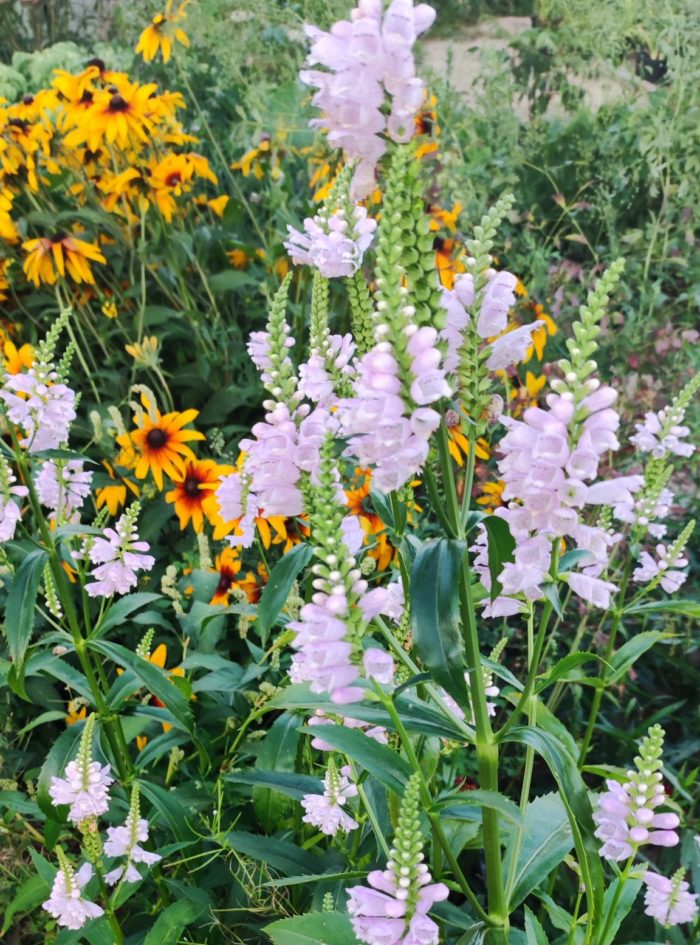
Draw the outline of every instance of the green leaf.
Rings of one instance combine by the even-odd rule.
[[[324,725],[321,733],[313,727],[306,728],[302,731],[315,736],[321,734],[324,741],[343,753],[366,769],[370,775],[401,797],[411,773],[409,764],[389,747],[378,742],[360,730],[334,725]]]
[[[477,789],[473,790],[460,792],[459,796],[452,796],[447,799],[438,798],[438,804],[440,808],[440,816],[444,818],[462,819],[473,820],[474,816],[473,807],[481,808],[485,807],[496,810],[507,820],[519,826],[522,822],[522,816],[518,807],[513,801],[494,791]]]
[[[591,552],[583,549],[572,549],[564,554],[559,560],[557,568],[558,573],[562,574],[570,570],[582,562],[586,561],[593,564],[594,558]]]
[[[195,837],[188,819],[186,809],[173,791],[169,791],[149,781],[139,781],[140,794],[149,800],[170,829],[176,840],[187,843],[193,841]]]
[[[631,604],[626,607],[622,613],[626,614],[669,613],[675,613],[700,618],[700,601],[689,599],[679,599],[675,600],[660,600],[637,604]]]
[[[631,667],[642,655],[659,641],[672,638],[669,634],[657,631],[645,631],[637,634],[621,646],[610,659],[610,664],[613,672],[607,677],[608,685],[617,682],[625,676]]]
[[[574,758],[557,738],[548,732],[530,727],[519,727],[507,732],[503,740],[515,742],[531,747],[545,760],[556,782],[568,816],[587,900],[589,919],[595,931],[603,917],[603,898],[604,880],[597,842],[593,835],[594,828],[591,805],[587,790],[579,772]]]
[[[223,780],[233,783],[271,788],[276,791],[298,800],[307,794],[322,794],[324,788],[321,780],[311,776],[288,772],[268,771],[258,770],[252,771],[245,771],[228,773],[223,776]]]
[[[402,721],[409,732],[460,741],[470,740],[470,729],[466,733],[464,724],[458,724],[454,718],[417,700],[409,698],[400,698],[395,700],[395,706]],[[272,698],[269,703],[270,708],[290,709],[319,710],[332,718],[338,714],[338,706],[328,700],[327,696],[311,693],[307,684],[298,684],[287,687]],[[383,708],[375,704],[354,703],[352,710],[352,717],[375,725],[381,725],[393,730],[394,726],[390,716]]]
[[[34,627],[36,599],[43,572],[48,556],[44,550],[36,549],[27,555],[14,576],[6,604],[4,619],[10,655],[14,663],[19,667],[23,662]]]
[[[367,874],[365,870],[356,870],[354,871],[320,873],[312,875],[306,875],[286,877],[268,881],[262,884],[265,887],[276,888],[322,882],[365,878]]]
[[[88,646],[112,660],[122,667],[131,671],[153,695],[161,701],[171,713],[176,726],[193,734],[194,723],[188,700],[170,680],[165,672],[155,665],[127,648],[113,642],[101,640],[89,640]]]
[[[248,285],[256,284],[256,280],[243,271],[230,269],[209,276],[209,284],[215,293],[223,293],[236,290]]]
[[[427,542],[419,549],[412,567],[410,580],[412,597],[411,622],[413,639],[422,663],[451,696],[463,707],[469,704],[468,688],[465,679],[464,647],[459,614],[458,580],[465,546],[463,542],[443,538]]]
[[[285,713],[276,719],[263,740],[258,751],[255,766],[255,770],[266,770],[276,772],[294,772],[299,738],[300,720],[291,714]],[[273,832],[290,808],[290,803],[286,796],[269,787],[257,786],[253,790],[253,800],[257,819],[266,832]]]
[[[301,571],[307,566],[312,556],[312,546],[307,543],[300,543],[293,548],[279,560],[272,570],[268,581],[262,593],[254,626],[263,644],[266,644],[270,631],[281,611],[288,597],[292,585]]]
[[[357,945],[357,941],[348,916],[338,912],[323,912],[321,913],[310,913],[276,921],[264,928],[265,933],[270,937],[275,945]]]
[[[541,585],[541,589],[545,597],[549,602],[557,615],[560,619],[564,619],[564,610],[559,595],[558,587],[553,581],[548,581]]]
[[[558,794],[551,793],[534,799],[525,809],[522,837],[509,905],[510,910],[515,909],[549,874],[565,857],[573,846],[573,838],[567,812]],[[509,875],[512,846],[512,840],[504,862],[504,874]]]
[[[606,890],[604,899],[605,925],[600,938],[596,941],[596,945],[612,945],[616,940],[616,936],[621,924],[630,911],[636,899],[643,882],[637,879],[628,879],[623,883],[621,893],[620,888],[621,880],[617,877]]]
[[[270,837],[232,830],[221,839],[223,843],[238,852],[251,857],[286,876],[301,874],[313,875],[319,872],[319,866],[323,866],[324,860],[291,843],[275,837]]]
[[[178,941],[183,930],[196,919],[200,916],[204,908],[201,903],[191,900],[181,899],[167,906],[164,911],[159,914],[154,924],[147,934],[143,945],[173,945]]]
[[[580,667],[589,662],[601,660],[598,655],[587,652],[571,653],[557,662],[550,670],[546,672],[537,684],[535,692],[539,693],[556,681],[570,681],[595,685],[598,681],[598,677],[587,677],[585,673],[579,672]]]
[[[525,906],[525,930],[527,945],[549,945],[548,939],[544,930],[538,919],[529,907]]]
[[[6,909],[0,935],[5,935],[11,927],[15,915],[21,915],[31,911],[47,898],[50,891],[50,887],[41,875],[37,874],[31,876],[21,884]]]
[[[489,515],[484,518],[481,523],[486,530],[488,539],[488,562],[491,579],[491,601],[501,594],[502,588],[499,577],[503,569],[503,565],[514,560],[515,541],[505,520],[494,515]]]
[[[102,635],[115,626],[123,624],[133,613],[146,605],[162,599],[162,595],[149,592],[140,592],[131,594],[120,599],[109,607],[103,619],[95,630],[95,636]]]
[[[84,725],[84,722],[77,722],[62,732],[52,746],[41,768],[37,786],[37,802],[42,811],[53,820],[59,816],[48,793],[52,776],[62,776],[68,762],[77,756],[78,748]]]

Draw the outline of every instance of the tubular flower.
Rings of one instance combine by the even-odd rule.
[[[28,487],[15,485],[16,478],[3,456],[0,456],[0,543],[11,540],[14,536],[17,524],[21,516],[21,510],[19,505],[13,501],[13,497],[22,498],[28,494]]]
[[[432,878],[423,860],[419,813],[419,780],[415,774],[408,783],[400,813],[394,842],[386,870],[373,870],[367,875],[368,886],[355,886],[348,890],[348,910],[356,937],[369,945],[437,945],[439,938],[438,925],[426,915],[434,903],[447,899],[450,890],[442,883],[432,883]]]
[[[643,452],[649,452],[654,459],[664,459],[672,455],[683,457],[690,457],[695,450],[695,446],[683,441],[690,431],[688,427],[683,425],[685,414],[696,393],[700,388],[700,375],[696,375],[684,387],[669,406],[662,409],[657,413],[646,412],[644,422],[635,425],[638,432],[629,439]]]
[[[418,35],[429,28],[435,16],[435,10],[425,3],[414,6],[412,0],[393,0],[382,19],[382,0],[361,0],[348,21],[339,21],[327,33],[308,25],[305,31],[313,42],[307,61],[307,66],[322,65],[327,71],[310,68],[300,72],[301,81],[317,89],[312,103],[324,112],[322,118],[312,120],[311,126],[327,129],[331,147],[344,149],[347,158],[358,162],[352,184],[353,199],[365,198],[373,189],[376,163],[387,150],[382,133],[399,142],[408,142],[414,131],[414,117],[426,96],[423,81],[416,77],[412,48]],[[388,118],[383,111],[386,93],[392,98]]]
[[[96,244],[86,242],[66,233],[59,231],[50,237],[28,240],[21,245],[28,254],[22,266],[27,277],[38,288],[42,282],[51,286],[56,283],[59,277],[63,278],[67,273],[74,282],[81,283],[95,284],[95,279],[88,262],[106,263],[106,259]]]
[[[196,532],[202,532],[205,517],[211,522],[215,520],[217,512],[217,504],[214,492],[219,486],[221,477],[232,471],[232,467],[219,465],[213,460],[189,460],[183,469],[172,476],[174,488],[165,494],[166,502],[174,503],[181,529],[185,529],[190,520]]]
[[[89,920],[102,916],[105,912],[100,906],[82,897],[81,892],[93,876],[93,866],[89,863],[84,863],[75,873],[59,847],[59,856],[60,868],[56,875],[49,899],[42,903],[42,908],[54,918],[59,926],[72,930],[78,930]]]
[[[76,417],[75,405],[76,393],[65,384],[59,382],[54,370],[32,367],[28,371],[6,377],[4,386],[0,391],[0,398],[6,403],[8,420],[21,426],[26,434],[19,442],[31,452],[57,448],[67,440],[71,423]]]
[[[82,508],[85,498],[89,495],[92,476],[92,472],[84,470],[84,462],[77,460],[51,460],[44,463],[36,479],[37,493],[42,504],[53,511],[59,520],[69,520],[74,513]]]
[[[678,844],[680,838],[674,829],[680,824],[676,813],[655,813],[656,808],[665,803],[665,793],[660,770],[664,731],[659,725],[654,725],[640,744],[639,755],[634,759],[636,770],[627,770],[628,781],[621,784],[613,780],[607,780],[608,791],[599,796],[598,805],[593,817],[597,827],[594,835],[604,842],[599,854],[604,858],[615,861],[625,860],[636,854],[639,847],[646,844],[668,847]]]
[[[651,871],[647,870],[642,878],[646,886],[645,897],[645,914],[651,916],[666,928],[684,923],[693,921],[698,912],[697,895],[692,894],[689,890],[689,884],[683,880],[684,871],[682,867],[670,878],[665,877]]]
[[[288,238],[284,245],[296,265],[304,264],[316,267],[324,278],[350,277],[360,268],[363,255],[370,244],[377,225],[375,220],[368,218],[366,208],[355,205],[349,222],[342,207],[337,209],[329,216],[323,213],[304,220],[304,234],[288,225]]]
[[[338,772],[332,760],[329,760],[328,768],[323,780],[324,788],[323,794],[305,794],[300,803],[306,812],[302,819],[306,823],[316,826],[323,833],[329,836],[335,836],[339,831],[350,832],[358,827],[358,823],[344,811],[347,800],[357,795],[357,787],[350,779],[350,768],[346,765]]]
[[[113,782],[109,765],[101,765],[91,757],[95,716],[91,715],[87,720],[81,736],[78,757],[66,765],[64,778],[52,776],[49,791],[54,806],[70,805],[68,818],[77,825],[107,812],[109,801],[109,787]]]
[[[140,816],[138,786],[133,787],[129,812],[123,826],[106,828],[108,837],[104,845],[104,855],[111,857],[126,857],[126,864],[114,868],[105,875],[105,880],[110,886],[122,880],[129,882],[138,882],[142,877],[133,864],[140,863],[150,866],[163,859],[160,855],[144,850],[139,844],[148,840],[149,828],[148,822]]]
[[[147,542],[139,540],[136,528],[136,520],[140,510],[139,503],[134,503],[118,520],[115,529],[109,528],[105,530],[104,537],[95,538],[90,549],[90,560],[96,566],[90,574],[94,582],[86,585],[85,589],[90,596],[109,597],[116,593],[125,594],[138,583],[136,571],[141,570],[149,571],[155,563],[155,559],[146,553],[150,547]]]
[[[126,450],[133,449],[136,453],[134,472],[138,479],[144,479],[150,470],[159,489],[163,489],[163,473],[174,479],[183,473],[186,459],[196,463],[196,457],[190,448],[186,445],[189,441],[205,439],[204,434],[194,430],[182,429],[197,417],[199,412],[193,409],[182,412],[173,412],[161,415],[155,408],[151,413],[145,413],[133,417],[138,429],[126,434],[120,434],[115,441]]]
[[[160,51],[166,64],[170,59],[174,40],[186,47],[189,47],[189,39],[184,31],[178,24],[187,18],[185,9],[190,0],[184,0],[177,9],[173,10],[173,0],[168,0],[164,12],[160,13],[153,17],[151,24],[143,30],[134,51],[141,54],[146,62],[152,62]]]

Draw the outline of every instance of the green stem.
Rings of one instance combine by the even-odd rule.
[[[419,776],[422,800],[425,806],[425,812],[433,830],[434,834],[444,853],[446,858],[461,889],[479,916],[483,921],[490,922],[490,919],[469,884],[451,848],[439,818],[431,809],[433,802],[432,796],[409,736],[395,706],[393,699],[385,694],[379,686],[374,686],[377,694],[392,720],[413,769]]]
[[[472,436],[469,440],[469,447],[464,484],[464,490],[462,498],[461,514],[460,514],[462,529],[465,528],[470,510],[475,468],[476,450],[476,439]]]
[[[506,886],[506,899],[509,901],[515,885],[518,860],[523,838],[523,827],[521,822],[516,828],[510,855],[510,864]],[[523,816],[528,806],[534,763],[534,750],[528,745],[526,752],[523,780],[522,782],[519,807]],[[527,624],[528,672],[531,672],[534,658],[534,607],[531,607]],[[534,727],[536,723],[536,702],[533,698],[528,706],[528,725]]]
[[[452,460],[449,450],[449,436],[447,428],[443,421],[439,427],[438,448],[445,489],[446,513],[456,537],[463,537],[463,530],[460,515],[460,507],[456,487]]]
[[[579,755],[579,767],[584,766],[591,743],[598,715],[607,683],[609,664],[614,648],[617,634],[621,621],[625,596],[631,573],[632,560],[630,557],[627,562],[621,582],[612,624],[603,657],[603,664],[600,676],[600,686],[595,689],[587,726]]]
[[[459,593],[466,652],[469,665],[472,669],[470,675],[470,694],[476,729],[476,748],[480,787],[485,790],[498,792],[499,748],[491,726],[487,704],[474,606],[471,591],[469,552],[464,550],[459,581]],[[491,927],[490,941],[497,943],[507,943],[508,913],[502,874],[499,815],[495,809],[483,807],[482,812],[482,822],[488,904],[488,922]]]

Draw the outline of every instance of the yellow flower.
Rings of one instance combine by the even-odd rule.
[[[258,600],[260,591],[259,582],[250,570],[245,575],[241,575],[242,567],[240,548],[225,548],[221,554],[216,556],[214,570],[219,574],[219,580],[210,602],[210,604],[228,606],[230,593],[236,588],[242,590],[246,595],[250,603],[254,603]]]
[[[207,204],[214,213],[219,217],[223,217],[224,212],[230,199],[229,195],[223,195],[207,201]]]
[[[491,483],[488,482],[483,484],[482,489],[483,494],[476,499],[477,504],[483,506],[488,512],[492,512],[496,508],[503,504],[502,496],[505,486],[505,481],[499,480]]]
[[[453,289],[456,275],[465,271],[465,267],[461,259],[462,248],[452,239],[444,239],[440,236],[436,236],[433,243],[436,255],[436,264],[442,285],[449,290]]]
[[[185,445],[188,441],[205,439],[204,434],[194,430],[185,430],[184,427],[198,416],[199,411],[193,409],[161,415],[155,408],[152,415],[145,413],[133,417],[138,428],[130,433],[117,435],[116,442],[125,449],[134,449],[136,453],[135,474],[138,479],[144,479],[150,470],[159,489],[163,489],[163,473],[172,478],[177,477],[184,469],[186,460],[196,461],[196,457],[190,448]]]
[[[437,207],[433,207],[429,210],[431,219],[428,227],[433,231],[439,230],[446,227],[451,233],[455,233],[457,229],[459,217],[463,209],[462,203],[458,201],[453,205],[452,210],[448,210]]]
[[[106,506],[111,516],[115,518],[119,511],[126,503],[127,489],[138,497],[140,491],[137,485],[126,477],[119,478],[113,466],[104,459],[102,463],[111,478],[115,480],[115,484],[102,487],[96,490],[96,506],[98,510],[104,506]],[[126,451],[122,450],[116,460],[116,465],[128,468],[132,465],[135,458],[134,454],[127,456]]]
[[[13,260],[8,258],[0,259],[0,301],[5,301],[8,297],[8,293],[10,285],[7,275],[8,270],[12,264]]]
[[[225,252],[233,268],[238,269],[246,269],[249,263],[249,257],[244,250],[238,248]]]
[[[145,61],[150,62],[154,60],[159,51],[162,51],[163,61],[167,63],[170,59],[174,40],[187,48],[189,44],[189,39],[184,31],[177,24],[187,18],[185,8],[190,0],[184,0],[176,10],[172,10],[173,0],[168,0],[164,12],[156,15],[149,26],[145,28],[140,37],[135,51],[142,54]]]
[[[18,374],[31,367],[34,361],[34,349],[30,344],[26,343],[18,349],[12,341],[8,339],[3,343],[4,365],[5,372],[9,374]]]
[[[156,367],[158,364],[158,339],[154,335],[143,339],[141,343],[137,342],[125,345],[126,352],[131,355],[137,365],[147,368]]]
[[[85,719],[87,715],[87,708],[85,700],[81,697],[77,697],[77,698],[70,700],[67,705],[67,713],[65,719],[66,725],[71,726]]]
[[[542,360],[544,350],[548,337],[557,333],[558,329],[551,316],[545,313],[541,304],[535,304],[533,308],[536,320],[543,321],[545,324],[535,329],[532,334],[532,343],[523,359],[523,363],[528,363],[536,353],[538,360]]]
[[[147,142],[149,134],[160,119],[157,100],[153,97],[158,87],[154,84],[140,85],[136,83],[126,82],[119,87],[111,86],[95,93],[89,106],[78,119],[76,127],[64,139],[65,146],[70,149],[85,143],[90,150],[97,151],[103,143],[114,144],[124,149]]]
[[[86,242],[60,231],[48,238],[33,239],[23,243],[22,247],[28,254],[23,264],[24,271],[28,279],[38,287],[42,282],[51,285],[55,284],[59,277],[64,277],[67,272],[74,282],[94,284],[95,280],[88,261],[107,263],[105,258],[96,244]]]
[[[214,493],[220,484],[221,477],[233,471],[233,467],[220,465],[213,460],[196,460],[187,462],[183,470],[172,477],[174,488],[165,495],[167,503],[174,503],[180,526],[184,530],[190,520],[196,532],[202,532],[205,516],[209,521],[220,518],[218,514],[218,507]]]
[[[115,302],[111,300],[103,303],[101,307],[101,311],[107,318],[114,319],[118,318],[118,310]]]

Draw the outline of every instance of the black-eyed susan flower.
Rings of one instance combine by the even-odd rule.
[[[185,47],[189,47],[189,39],[185,32],[178,24],[187,18],[185,10],[190,0],[184,0],[177,9],[173,10],[173,0],[168,0],[164,11],[154,16],[150,24],[143,31],[138,41],[135,51],[143,56],[144,60],[148,62],[153,61],[160,50],[164,62],[169,62],[175,40]]]
[[[457,464],[463,466],[465,458],[469,455],[470,445],[469,440],[462,430],[460,416],[456,411],[449,410],[444,418],[448,434],[448,447],[450,454]],[[490,456],[490,450],[488,442],[483,438],[478,438],[475,444],[475,457],[484,460],[488,460]]]
[[[185,411],[162,414],[155,408],[146,403],[147,412],[139,412],[133,418],[138,427],[129,433],[121,434],[116,438],[117,444],[127,450],[133,448],[136,455],[134,473],[138,479],[144,479],[150,471],[159,489],[163,489],[163,473],[167,474],[170,478],[175,478],[184,471],[186,461],[196,461],[195,455],[186,444],[191,441],[205,439],[204,434],[192,429],[183,429],[198,416],[199,411],[191,409]]]
[[[32,281],[37,288],[43,283],[50,285],[55,284],[59,277],[65,277],[66,272],[74,282],[94,284],[95,279],[90,267],[90,262],[106,263],[106,259],[96,244],[86,242],[64,232],[60,231],[49,237],[42,237],[26,241],[21,245],[27,254],[23,264],[23,268],[28,280]]]
[[[233,467],[220,465],[215,460],[195,460],[187,462],[181,472],[171,477],[174,488],[165,495],[166,501],[174,504],[181,528],[185,530],[190,520],[196,532],[202,532],[205,518],[211,521],[217,517],[217,504],[214,492],[218,488],[222,476],[234,471]]]
[[[433,242],[436,265],[441,283],[446,289],[453,290],[456,275],[465,272],[465,266],[461,259],[462,247],[454,239],[436,236]]]
[[[112,300],[107,300],[102,304],[101,309],[102,313],[106,317],[110,319],[116,319],[118,316],[118,311],[116,303]]]
[[[523,359],[523,363],[528,363],[535,354],[541,362],[543,355],[545,346],[548,338],[556,334],[558,329],[553,319],[544,310],[542,304],[536,303],[533,307],[535,319],[545,323],[532,331],[532,343]]]
[[[126,352],[133,358],[137,365],[147,368],[158,367],[158,350],[159,344],[156,335],[143,338],[142,342],[135,342],[124,346]]]
[[[371,476],[371,470],[358,468],[354,472],[352,487],[345,491],[346,501],[350,514],[356,515],[365,535],[365,543],[369,545],[367,554],[376,560],[378,569],[383,570],[387,568],[395,556],[396,552],[388,537],[385,525],[379,516],[370,508]]]
[[[0,301],[4,301],[7,299],[10,286],[9,280],[7,276],[7,273],[13,261],[9,258],[0,259]]]
[[[86,719],[87,713],[87,707],[86,700],[80,697],[71,700],[67,703],[65,721],[67,726],[71,726]]]
[[[260,592],[260,584],[253,572],[249,571],[243,574],[240,548],[225,548],[215,559],[214,570],[218,573],[219,579],[210,602],[210,604],[228,606],[231,593],[236,589],[243,591],[250,603],[254,603],[258,600]]]
[[[156,106],[152,98],[157,91],[157,85],[125,82],[118,87],[114,85],[94,93],[90,106],[78,119],[77,126],[64,138],[65,146],[71,149],[85,143],[90,150],[97,151],[104,142],[116,145],[124,149],[147,142],[149,134],[159,119]]]

